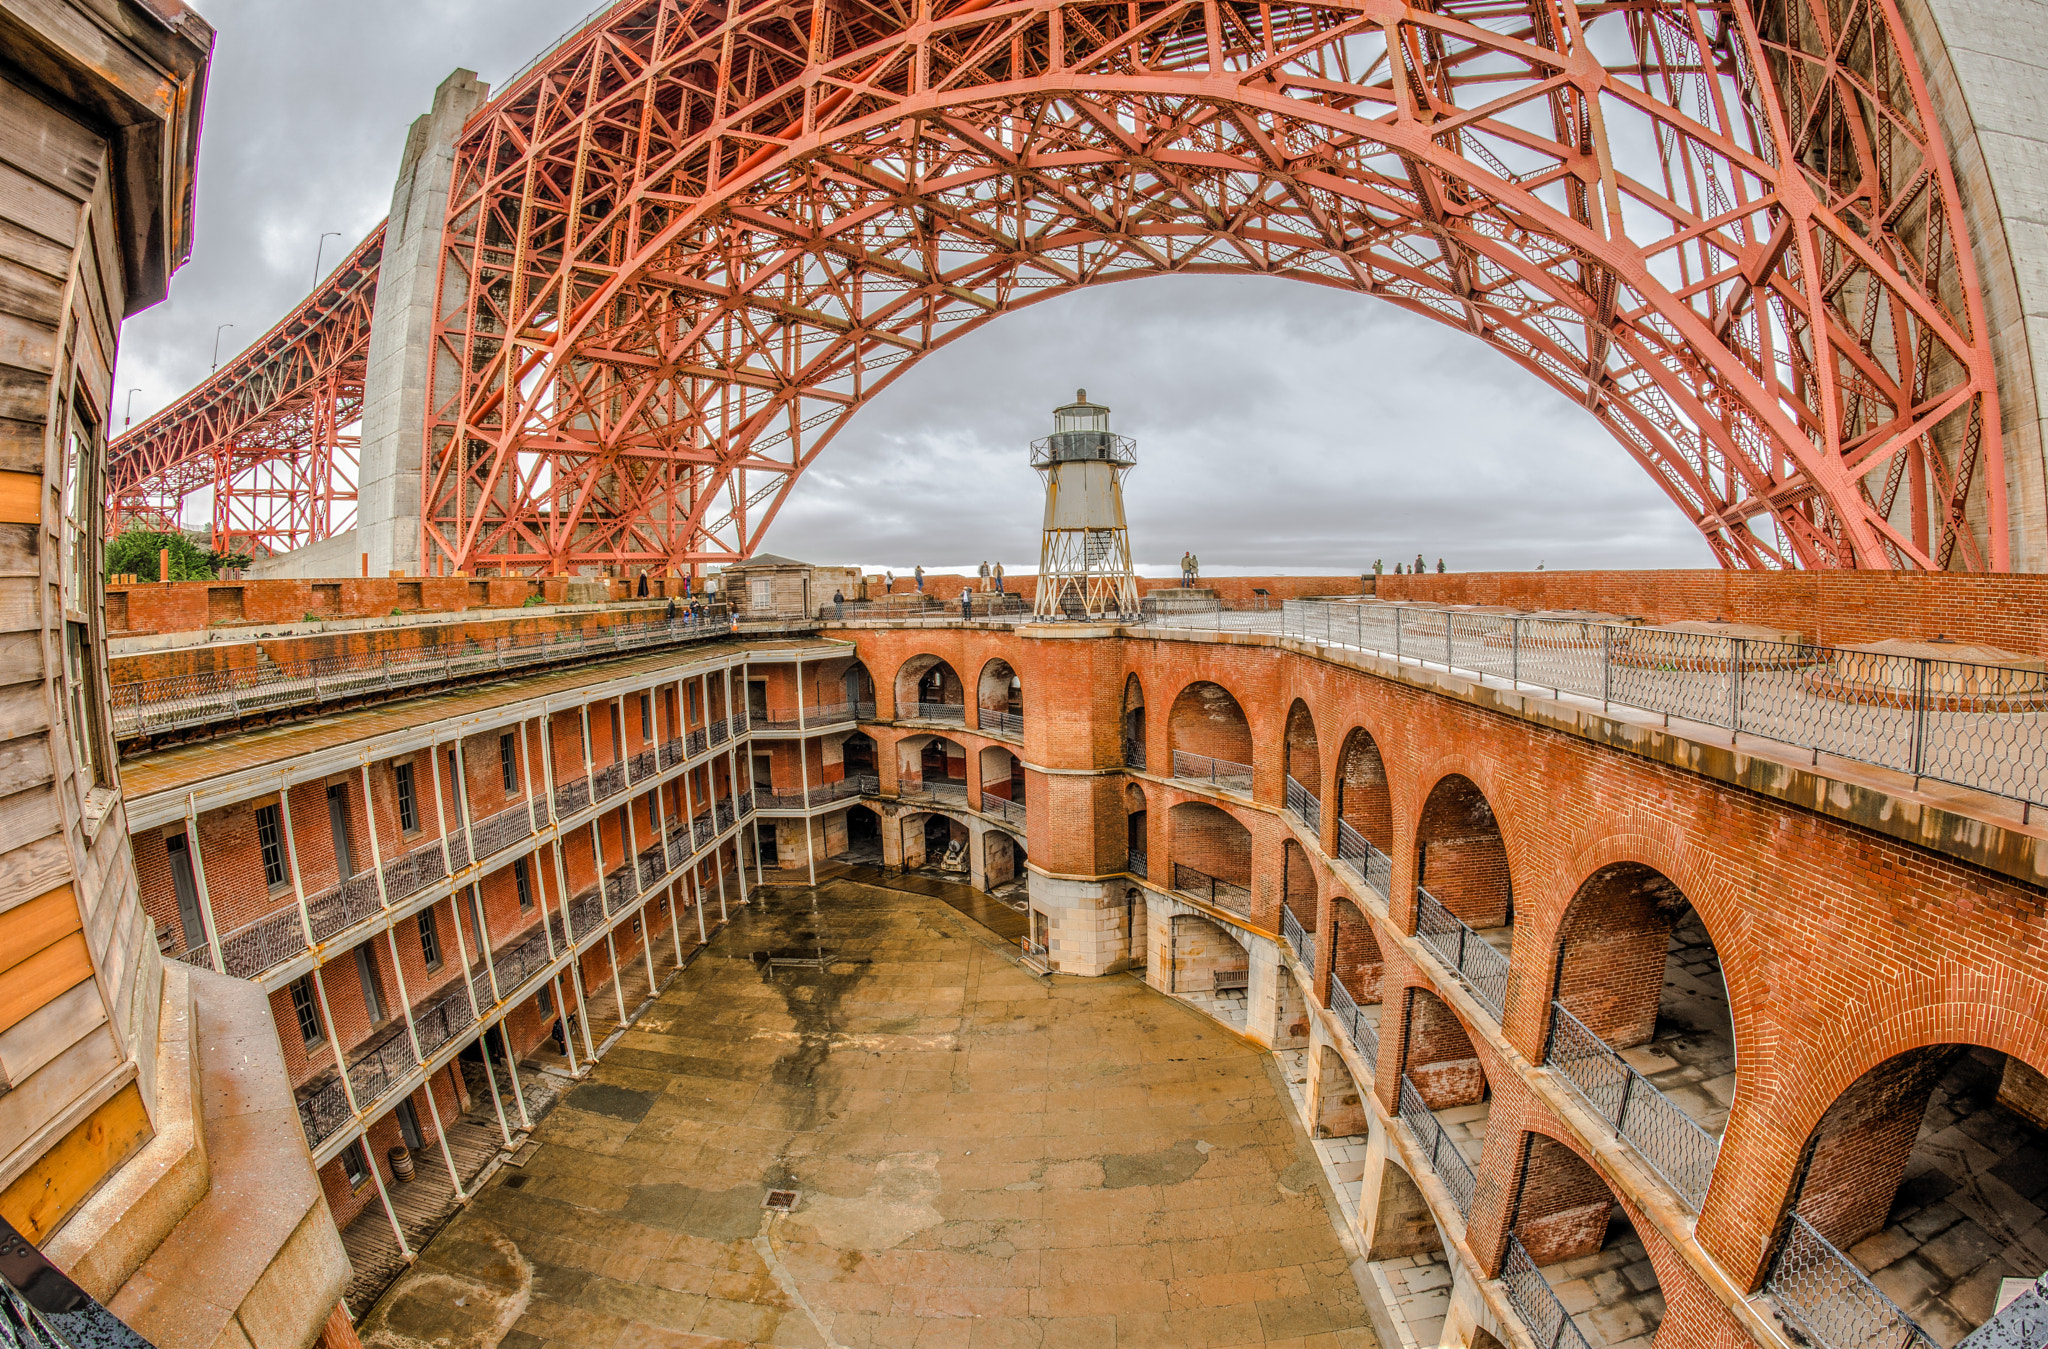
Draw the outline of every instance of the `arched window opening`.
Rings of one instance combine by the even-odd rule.
[[[1317,968],[1316,948],[1318,893],[1316,875],[1305,850],[1291,837],[1283,842],[1282,862],[1283,933],[1299,960],[1313,973]]]
[[[970,869],[967,849],[970,844],[970,831],[964,823],[944,815],[932,813],[918,813],[903,817],[901,824],[901,842],[903,850],[903,865],[906,870],[922,870],[961,875],[967,874]]]
[[[938,735],[915,735],[898,742],[898,788],[900,796],[930,798],[965,805],[967,796],[966,749],[956,741]]]
[[[1391,888],[1391,853],[1393,838],[1390,790],[1384,764],[1374,738],[1364,728],[1354,728],[1346,738],[1338,767],[1336,790],[1338,817],[1337,861],[1386,896]]]
[[[979,808],[984,812],[1020,826],[1025,822],[1025,777],[1022,760],[1003,746],[989,746],[981,751],[979,757],[980,787]]]
[[[980,675],[977,692],[978,724],[980,728],[997,734],[1021,736],[1023,732],[1022,682],[1008,662],[998,659],[988,662]]]
[[[1126,871],[1142,879],[1148,877],[1148,838],[1149,816],[1147,808],[1147,799],[1143,790],[1135,784],[1127,784],[1125,792],[1127,858]]]
[[[1500,1276],[1510,1300],[1527,1325],[1548,1327],[1569,1319],[1591,1349],[1647,1349],[1664,1315],[1664,1300],[1640,1236],[1597,1171],[1571,1148],[1545,1135],[1530,1133],[1523,1136],[1522,1174]]]
[[[1993,1317],[2002,1279],[2035,1277],[2043,1260],[2038,1247],[2048,1149],[2048,1080],[2029,1063],[1997,1051],[1964,1044],[1942,1044],[1907,1051],[1867,1071],[1838,1096],[1808,1137],[1798,1185],[1764,1284],[1786,1320],[1817,1344],[1911,1342],[1914,1329],[1948,1349]]]
[[[1298,699],[1290,706],[1284,740],[1285,803],[1288,810],[1312,832],[1321,834],[1321,774],[1319,748],[1312,718],[1304,702]]]
[[[1189,898],[1247,917],[1251,910],[1251,837],[1248,829],[1232,815],[1207,803],[1190,802],[1176,805],[1169,811],[1169,847],[1173,865],[1172,888]]]
[[[899,669],[895,684],[896,715],[898,719],[934,721],[964,724],[965,711],[962,681],[951,665],[935,655],[922,654],[906,660]]]
[[[1513,937],[1512,889],[1504,841],[1489,801],[1471,780],[1455,773],[1438,782],[1425,803],[1416,839],[1416,935],[1498,1020],[1504,1012]]]
[[[1363,1061],[1372,1067],[1377,1064],[1382,1003],[1381,984],[1385,961],[1372,924],[1349,898],[1341,895],[1332,900],[1330,930],[1331,962],[1327,1001]]]
[[[1604,868],[1580,886],[1561,927],[1547,1064],[1571,1081],[1584,1097],[1695,1211],[1705,1199],[1735,1086],[1735,1046],[1728,994],[1717,951],[1701,920],[1676,885],[1647,865],[1624,863]]]
[[[1476,1170],[1484,1143],[1490,1100],[1484,1069],[1461,1022],[1445,1004],[1426,988],[1411,987],[1407,992],[1398,1111],[1460,1209],[1469,1216]]]
[[[1123,761],[1127,767],[1141,771],[1146,770],[1145,743],[1145,715],[1143,691],[1137,676],[1131,675],[1126,679],[1122,725]]]
[[[1175,700],[1168,720],[1175,778],[1205,784],[1217,789],[1251,795],[1253,780],[1253,748],[1248,721],[1238,700],[1221,686],[1206,681],[1190,684]]]
[[[875,685],[871,673],[862,661],[855,659],[849,663],[842,677],[843,698],[856,718],[867,719],[875,716]]]

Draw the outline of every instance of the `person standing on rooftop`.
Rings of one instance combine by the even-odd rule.
[[[1005,593],[1004,571],[1002,563],[998,560],[994,565],[993,570],[994,588],[997,594]]]
[[[924,589],[924,570],[920,564],[914,568],[914,573],[916,589],[918,593],[922,594]]]
[[[989,582],[991,573],[989,561],[983,560],[979,565],[980,588],[985,592],[989,589]]]

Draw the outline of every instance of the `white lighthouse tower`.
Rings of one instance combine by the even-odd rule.
[[[1139,607],[1121,491],[1121,478],[1135,466],[1135,442],[1109,432],[1109,408],[1090,403],[1083,388],[1073,403],[1056,409],[1054,434],[1033,443],[1031,462],[1046,483],[1046,499],[1034,616],[1040,618],[1136,615]]]

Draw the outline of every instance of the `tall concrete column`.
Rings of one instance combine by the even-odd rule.
[[[436,286],[455,144],[465,121],[488,97],[489,89],[472,71],[457,69],[436,89],[431,111],[412,123],[394,188],[379,275],[367,365],[361,448],[357,548],[369,555],[370,575],[383,576],[391,569],[420,574],[421,471]]]

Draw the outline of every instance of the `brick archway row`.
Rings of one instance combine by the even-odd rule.
[[[1738,1085],[1714,1180],[1697,1225],[1698,1239],[1738,1281],[1760,1275],[1768,1234],[1792,1191],[1800,1153],[1818,1119],[1861,1074],[1897,1054],[1926,1044],[1974,1043],[2048,1066],[2048,924],[2040,891],[1934,853],[1716,781],[1310,655],[1255,642],[1050,640],[1026,630],[947,633],[961,655],[1002,654],[1017,670],[1026,688],[1027,753],[1031,784],[1033,861],[1058,874],[1087,875],[1121,870],[1127,780],[1142,782],[1154,883],[1171,860],[1170,813],[1179,804],[1204,800],[1238,819],[1252,835],[1252,928],[1278,932],[1286,845],[1292,840],[1317,862],[1317,933],[1327,969],[1331,916],[1339,899],[1374,920],[1388,998],[1407,980],[1448,992],[1449,976],[1431,961],[1401,956],[1414,931],[1415,834],[1430,790],[1454,773],[1474,782],[1497,820],[1514,886],[1515,944],[1504,1018],[1473,1027],[1476,1043],[1497,1043],[1529,1063],[1541,1063],[1560,934],[1586,880],[1624,862],[1654,869],[1680,890],[1713,937],[1726,977],[1739,1049]],[[1207,680],[1230,692],[1249,719],[1255,751],[1249,798],[1153,773],[1120,774],[1122,702],[1134,676],[1149,707],[1169,706],[1183,688]],[[1333,867],[1339,747],[1357,727],[1372,735],[1385,766],[1393,892],[1381,902]],[[1321,835],[1286,814],[1281,750],[1289,708],[1300,699],[1320,741]],[[915,652],[929,633],[858,633],[864,659],[879,673]],[[1148,762],[1167,762],[1165,718],[1147,718]],[[1396,1083],[1377,1083],[1384,1104]]]

